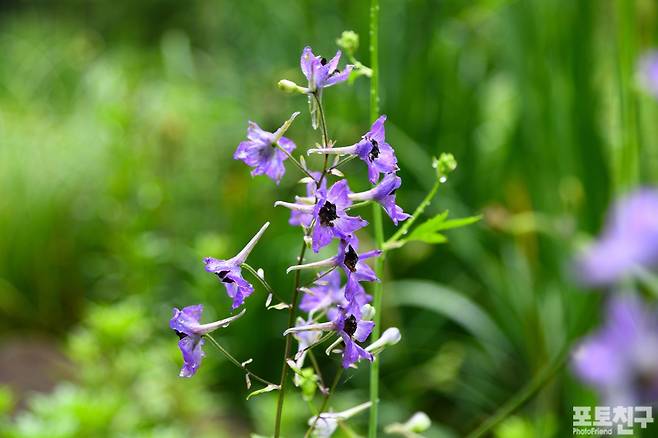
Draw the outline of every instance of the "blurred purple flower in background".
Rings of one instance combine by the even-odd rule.
[[[582,380],[598,389],[607,404],[628,406],[658,402],[658,312],[633,294],[614,295],[608,305],[604,324],[599,331],[586,338],[573,352],[572,363],[574,371]]]
[[[631,273],[636,268],[650,268],[658,264],[658,190],[645,188],[636,191],[618,201],[613,208],[600,239],[583,253],[577,261],[577,267],[582,280],[591,285],[608,285],[616,282]]]
[[[341,286],[341,276],[339,270],[334,270],[315,281],[314,286],[303,291],[305,292],[301,300],[299,307],[302,311],[309,313],[311,315],[317,312],[325,310],[337,305],[346,305],[347,302],[345,298],[344,287]]]
[[[170,321],[170,328],[176,332],[180,339],[178,344],[184,359],[184,364],[180,372],[180,377],[191,377],[195,374],[199,367],[202,359],[205,355],[202,349],[204,342],[203,336],[217,329],[227,327],[230,323],[243,315],[245,310],[234,316],[208,324],[199,324],[203,309],[203,305],[199,304],[185,307],[181,310],[174,308],[172,317]]]
[[[215,274],[224,285],[228,295],[233,301],[232,308],[235,309],[243,304],[245,298],[252,294],[254,289],[251,284],[242,277],[241,267],[256,244],[270,224],[268,221],[261,228],[258,232],[236,256],[227,260],[221,260],[210,257],[204,258],[205,268],[207,272]]]
[[[658,51],[654,50],[646,53],[641,57],[638,63],[637,75],[640,86],[658,98]]]

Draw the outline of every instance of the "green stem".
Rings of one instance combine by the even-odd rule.
[[[637,184],[639,180],[640,168],[640,145],[638,140],[637,101],[633,85],[633,77],[636,58],[636,46],[635,35],[636,21],[635,23],[636,9],[635,3],[624,0],[616,0],[616,22],[617,75],[622,141],[622,146],[619,153],[616,191],[622,191]]]
[[[324,381],[319,364],[312,350],[308,350],[308,356],[311,361],[313,367],[318,378],[320,386],[325,389],[325,385]]]
[[[301,171],[307,176],[311,178],[315,182],[315,178],[306,170],[302,164],[287,151],[277,143],[275,143],[275,146],[287,156],[295,165]]]
[[[371,74],[370,91],[370,122],[374,122],[379,116],[379,106],[378,83],[379,79],[378,46],[379,0],[370,0],[370,15],[369,44]],[[379,370],[380,357],[371,364],[370,373],[370,399],[371,403],[368,434],[369,438],[376,438],[378,429]],[[373,306],[375,310],[374,323],[372,334],[372,339],[378,339],[380,335],[381,312],[382,308],[381,304],[383,291],[383,282],[375,282],[374,289]],[[373,213],[374,231],[377,248],[382,248],[384,241],[382,215],[379,205],[373,204]],[[380,257],[376,257],[374,266],[375,274],[382,280],[385,252]]]
[[[290,333],[286,338],[284,353],[281,368],[282,366],[279,394],[276,413],[274,438],[280,438],[281,424],[288,370],[287,362],[290,352],[293,338]],[[295,271],[295,281],[293,293],[289,309],[288,328],[294,327],[300,283],[301,270]],[[320,100],[316,94],[312,93],[315,99],[320,113],[320,119],[322,127],[322,134],[323,146],[326,147],[328,143],[328,132],[323,108]],[[328,156],[326,153],[320,179],[316,181],[318,189],[327,172]],[[300,254],[297,263],[302,265],[307,247],[303,238]],[[312,225],[309,234],[312,233]]]
[[[327,407],[332,394],[333,394],[341,377],[343,372],[343,368],[339,368],[334,378],[334,380],[329,391],[325,396],[323,402],[321,406],[318,414],[313,422],[310,426],[306,433],[305,432],[304,438],[308,438],[311,434],[315,427],[320,415],[325,411]]]
[[[313,278],[313,280],[307,283],[300,287],[307,287],[314,284],[316,282],[322,278],[326,276],[332,272],[336,269],[337,269],[337,266],[334,266],[329,269],[325,271],[321,274]]]
[[[284,353],[281,367],[282,367],[279,392],[275,422],[274,438],[280,438],[281,424],[288,368],[287,360],[290,353],[293,336],[290,333],[286,338]],[[301,271],[297,270],[295,273],[294,287],[291,301],[289,309],[288,328],[292,327],[294,325],[299,289]],[[298,263],[303,263],[306,249],[306,242],[302,240],[302,245],[298,259]]]
[[[322,130],[322,139],[324,148],[328,147],[329,141],[328,137],[328,133],[324,111],[322,104],[317,94],[313,92],[313,96],[316,100],[320,117],[321,126]],[[317,182],[317,187],[320,188],[322,182],[325,177],[327,172],[329,154],[324,154],[323,170],[320,178]]]
[[[210,340],[212,344],[230,360],[234,364],[245,372],[250,376],[257,380],[266,385],[272,385],[277,386],[277,385],[257,375],[252,372],[245,366],[234,357],[217,342],[209,333],[203,336]]]
[[[337,168],[346,163],[350,161],[351,161],[357,157],[356,155],[352,155],[339,161],[329,169],[330,171]]]
[[[552,379],[565,365],[570,357],[568,348],[561,353],[553,363],[540,371],[531,381],[506,403],[493,415],[486,420],[475,430],[468,435],[467,438],[478,438],[484,436],[538,393],[545,385],[549,383]]]
[[[350,210],[358,208],[369,205],[373,202],[369,200],[368,201],[364,201],[353,204],[349,207],[345,209],[347,210]],[[377,205],[376,203],[375,205]]]
[[[386,249],[399,240],[402,236],[406,235],[408,231],[413,224],[429,205],[436,194],[441,184],[440,178],[437,178],[432,188],[428,193],[423,200],[417,207],[411,217],[400,227],[396,233],[387,240],[382,249],[386,252]]]
[[[275,297],[281,302],[284,302],[264,278],[261,277],[255,269],[246,263],[242,263],[241,267],[248,271],[253,276],[261,283],[268,293],[273,295]]]

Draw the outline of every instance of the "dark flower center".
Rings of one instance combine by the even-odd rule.
[[[370,142],[372,146],[372,148],[369,153],[369,157],[370,161],[373,161],[379,156],[380,152],[377,141],[373,139],[369,139]]]
[[[226,276],[228,275],[229,271],[219,271],[221,272],[217,273],[216,274],[222,282],[227,283],[234,283],[234,280]]]
[[[326,200],[325,202],[319,211],[318,215],[322,226],[333,226],[332,220],[337,219],[336,206],[332,203]]]
[[[323,57],[322,57],[320,61],[321,65],[323,65],[323,66],[327,64],[327,59]]]
[[[346,332],[351,338],[355,332],[357,328],[357,321],[353,314],[349,316],[349,317],[345,319],[343,331],[344,330],[345,334]]]
[[[188,335],[184,333],[177,330],[175,330],[175,332],[181,340],[188,336]]]
[[[344,263],[351,272],[356,272],[356,266],[358,262],[359,258],[358,255],[351,245],[349,245],[347,251],[345,255]]]

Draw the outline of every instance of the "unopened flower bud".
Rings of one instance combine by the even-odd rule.
[[[352,31],[343,31],[340,38],[336,40],[337,45],[344,50],[350,55],[353,55],[359,47],[359,36],[356,32]]]
[[[369,304],[364,304],[361,310],[362,314],[362,320],[369,321],[373,319],[375,315],[376,311],[376,310],[373,306]]]
[[[293,82],[289,80],[280,80],[277,84],[278,88],[284,92],[294,94],[294,93],[305,94],[309,92],[308,88],[302,87]]]
[[[453,171],[457,168],[457,162],[453,155],[449,153],[442,153],[439,158],[433,157],[432,167],[436,169],[437,175],[441,182],[445,182],[447,179],[447,175]]]
[[[419,411],[412,415],[412,417],[404,423],[394,423],[385,427],[385,432],[388,434],[395,434],[411,438],[421,437],[420,433],[427,431],[431,425],[431,419],[423,412]]]
[[[401,339],[401,335],[399,329],[395,327],[392,327],[385,330],[378,340],[369,345],[365,350],[373,354],[377,354],[379,353],[388,346],[396,345]]]

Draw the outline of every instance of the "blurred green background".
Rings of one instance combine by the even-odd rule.
[[[243,163],[232,160],[232,152],[245,135],[248,119],[272,131],[295,111],[303,111],[289,132],[301,150],[320,138],[311,130],[304,97],[283,95],[274,85],[282,77],[302,83],[298,57],[307,43],[325,56],[336,52],[335,39],[346,29],[357,31],[363,40],[356,57],[367,64],[368,2],[310,0],[71,2],[6,1],[0,4],[0,386],[0,437],[119,437],[248,436],[249,432],[271,433],[274,401],[269,394],[246,402],[242,373],[210,348],[200,373],[189,381],[176,377],[181,362],[174,334],[167,328],[172,306],[205,303],[205,321],[223,317],[231,310],[222,286],[202,269],[203,256],[230,257],[268,219],[273,224],[250,259],[282,294],[287,295],[293,280],[283,272],[295,259],[301,233],[287,225],[288,211],[271,207],[275,199],[288,200],[301,189],[293,166],[278,187],[263,177],[252,179]],[[655,183],[658,176],[658,104],[637,88],[634,75],[637,56],[658,43],[657,1],[555,0],[381,0],[381,107],[388,116],[387,136],[399,156],[403,186],[397,193],[400,206],[412,211],[433,183],[431,156],[451,151],[460,164],[426,214],[449,210],[454,217],[484,213],[482,223],[450,232],[447,246],[409,245],[387,257],[383,322],[400,328],[404,341],[382,354],[382,425],[404,420],[417,410],[427,411],[435,424],[427,436],[463,436],[495,411],[565,349],[598,323],[601,297],[577,290],[569,263],[575,249],[599,229],[611,196],[639,183]],[[495,431],[497,438],[570,436],[572,405],[596,405],[595,393],[576,382],[566,369],[542,392]],[[257,288],[244,318],[219,334],[222,344],[240,359],[254,358],[253,370],[268,378],[277,379],[287,314],[264,310],[264,292]],[[324,93],[329,129],[340,145],[351,144],[368,128],[368,82],[361,77],[353,86],[341,85]],[[333,405],[338,410],[367,400],[367,365],[350,372]],[[310,413],[298,396],[287,397],[286,436],[299,436]],[[365,171],[356,163],[348,165],[355,190],[366,185]],[[364,432],[366,413],[349,424]],[[322,365],[330,376],[337,365],[327,360]]]

